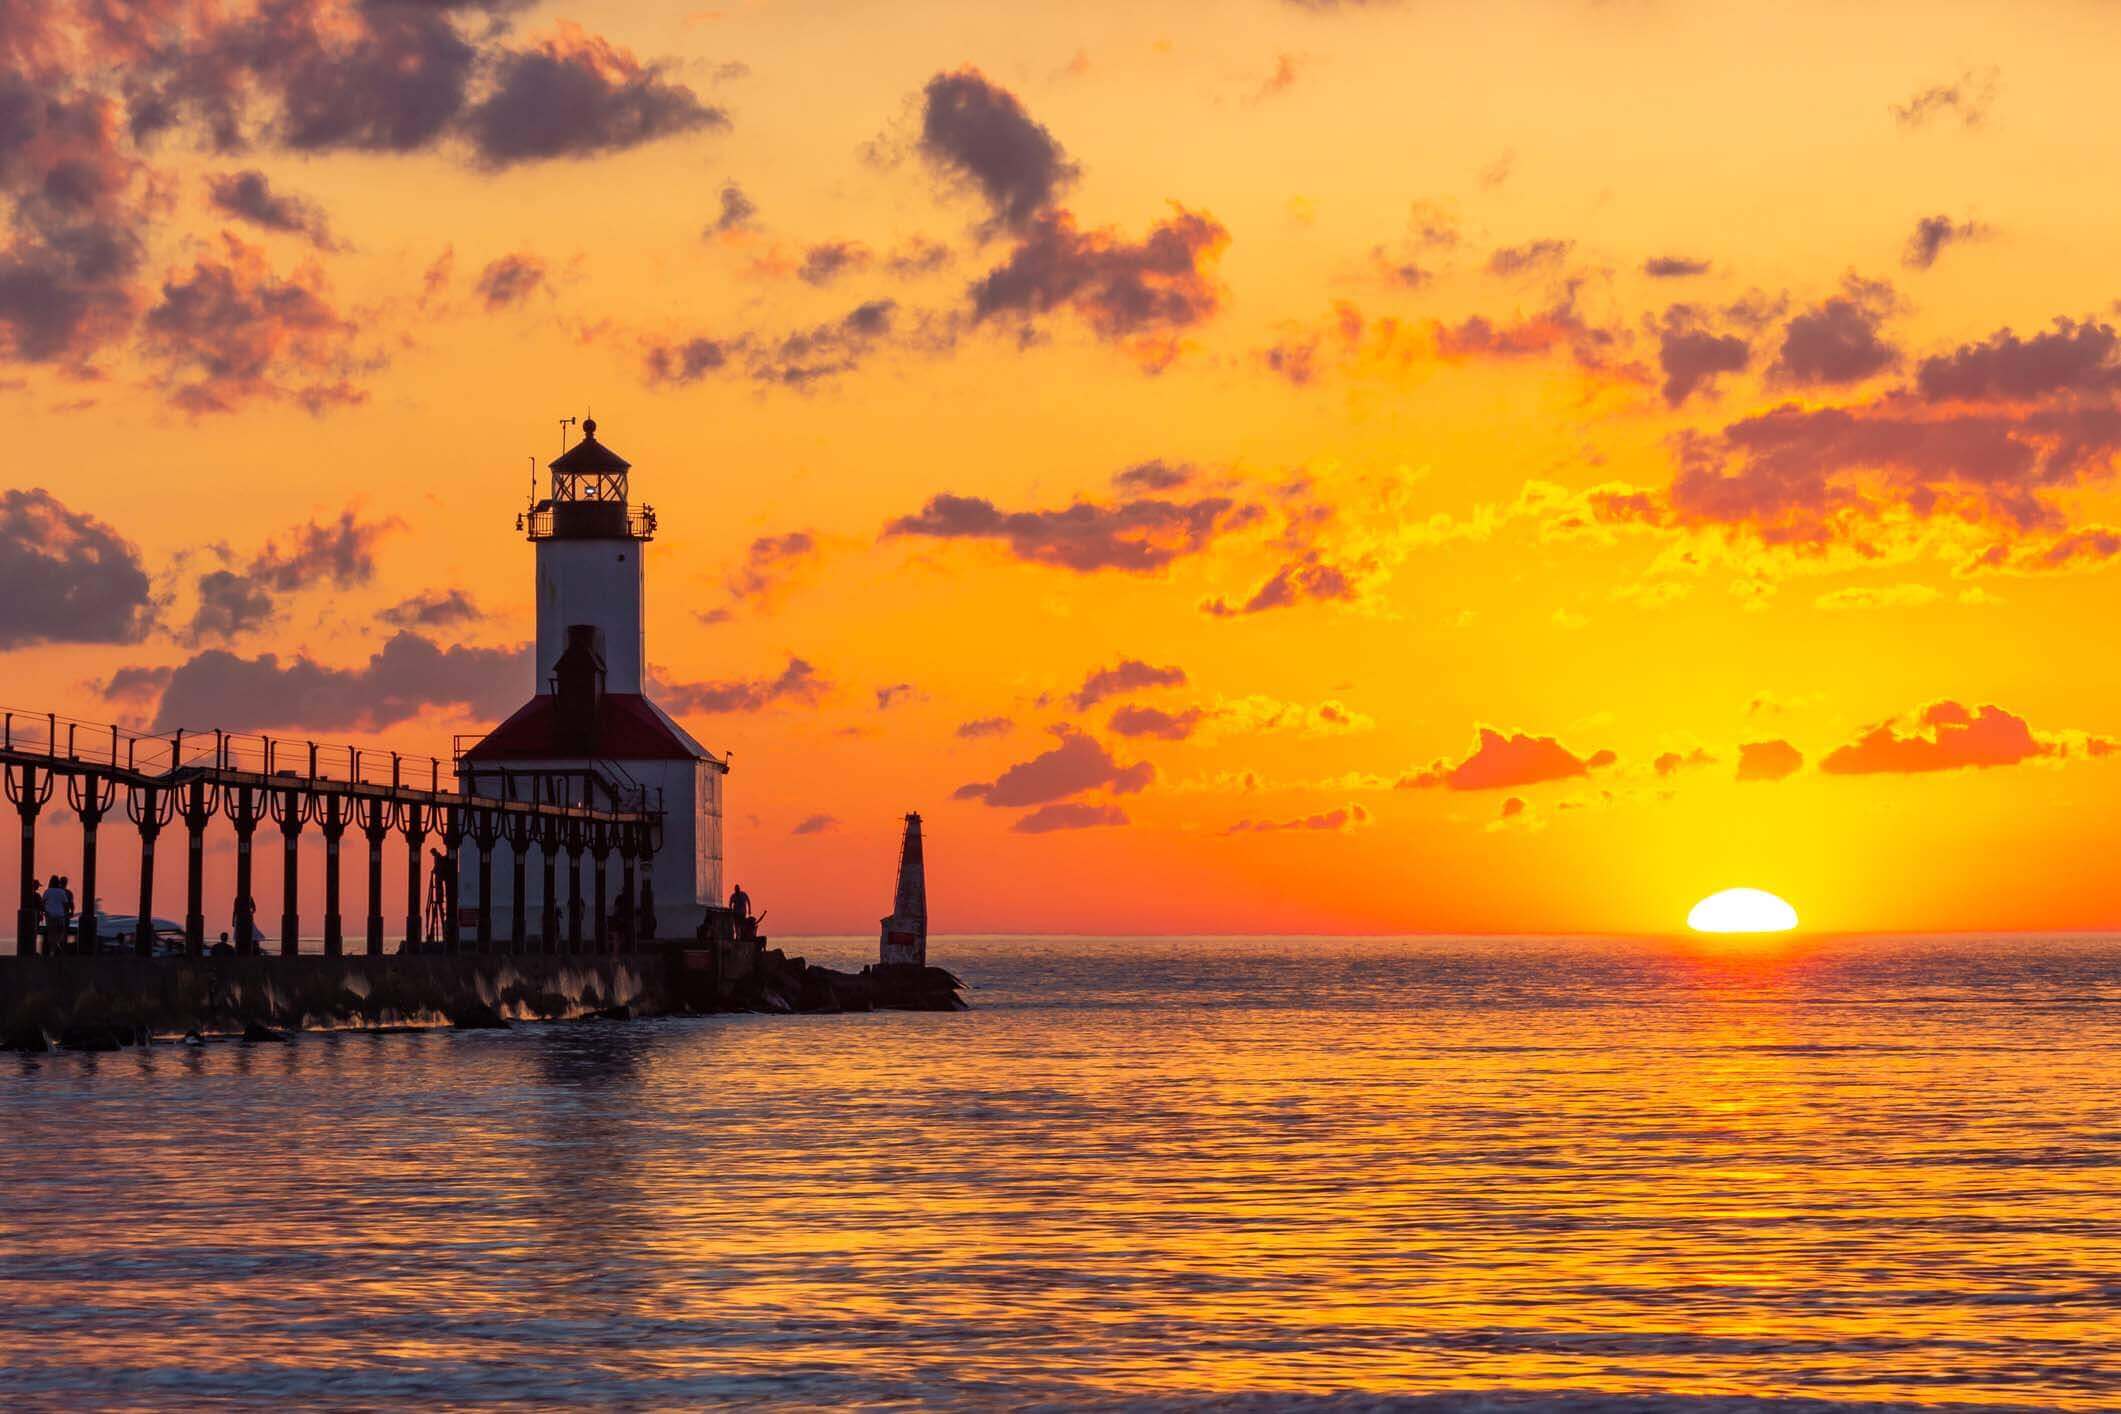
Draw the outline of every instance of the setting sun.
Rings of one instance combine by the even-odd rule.
[[[1723,890],[1701,899],[1688,914],[1688,926],[1699,933],[1768,933],[1789,931],[1797,926],[1797,915],[1790,904],[1773,894],[1759,889],[1741,887]]]

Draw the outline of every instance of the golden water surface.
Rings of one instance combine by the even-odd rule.
[[[1730,956],[1651,942],[1524,940],[940,940],[934,958],[971,982],[972,1012],[524,1025],[506,1033],[308,1034],[289,1044],[0,1059],[0,1394],[24,1405],[569,1400],[1001,1403],[1387,1392],[1482,1408],[1530,1394],[1580,1407],[1752,1408],[1762,1396],[1894,1405],[2121,1407],[2121,940],[1840,940]],[[813,959],[854,961],[868,943],[804,943]]]

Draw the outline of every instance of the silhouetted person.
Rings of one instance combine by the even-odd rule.
[[[55,956],[63,954],[66,950],[67,929],[72,911],[69,891],[65,887],[61,876],[53,875],[49,880],[43,896],[43,909],[47,935],[46,944],[47,954]]]
[[[750,938],[755,936],[755,925],[751,910],[751,899],[739,883],[731,891],[729,906],[735,920],[737,937]]]
[[[230,934],[225,931],[219,934],[219,939],[210,950],[211,955],[219,957],[231,956],[234,950],[230,943]]]

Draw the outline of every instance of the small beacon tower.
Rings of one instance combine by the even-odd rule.
[[[657,931],[661,937],[690,938],[721,893],[722,778],[729,770],[644,694],[644,574],[646,553],[658,525],[652,507],[629,504],[629,463],[597,439],[597,422],[587,419],[579,442],[548,463],[550,495],[533,503],[520,521],[535,554],[536,632],[531,700],[460,757],[459,771],[496,795],[509,778],[519,793],[555,779],[579,791],[598,778],[626,789],[643,787],[652,808],[659,796],[664,817],[662,845],[642,877],[652,889]],[[509,937],[511,899],[497,887],[494,908],[496,936]],[[539,937],[542,899],[526,899],[528,937]],[[476,880],[461,888],[460,907],[476,905]],[[497,846],[498,877],[507,878],[508,845]]]
[[[893,913],[881,920],[880,965],[926,967],[927,910],[920,814],[910,812],[905,818],[905,829],[898,871]]]

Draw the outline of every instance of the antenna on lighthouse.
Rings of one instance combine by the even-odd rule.
[[[567,429],[576,424],[577,418],[570,416],[559,420],[560,438],[560,450],[564,453],[567,449]]]

